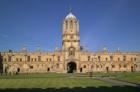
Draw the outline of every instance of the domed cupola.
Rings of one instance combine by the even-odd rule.
[[[66,21],[68,19],[76,19],[75,15],[71,14],[73,13],[71,12],[65,17]]]
[[[63,24],[63,32],[67,32],[66,31],[73,33],[74,32],[79,32],[79,24],[78,20],[74,14],[70,11],[69,13],[65,18]]]

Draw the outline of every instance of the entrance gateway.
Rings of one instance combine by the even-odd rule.
[[[76,71],[76,63],[74,62],[69,62],[67,65],[67,73],[75,73]]]

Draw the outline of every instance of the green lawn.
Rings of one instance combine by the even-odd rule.
[[[35,78],[33,79],[1,79],[0,82],[0,88],[61,88],[66,87],[70,88],[77,87],[88,87],[92,86],[96,87],[103,86],[111,86],[111,84],[109,83],[104,82],[97,80],[90,79],[84,78],[44,78],[46,79],[38,78],[37,79]]]
[[[94,92],[117,92],[121,91],[132,92],[139,92],[137,88],[125,86],[113,86],[111,83],[98,80],[97,80],[93,78],[88,78],[88,74],[55,74],[51,73],[53,74],[25,74],[15,75],[9,76],[11,75],[6,75],[0,76],[0,92],[36,92],[41,92],[39,91],[48,92]],[[115,76],[119,78],[123,78],[123,76],[125,76],[127,75],[122,74],[120,75],[122,76],[117,76],[117,74],[112,74],[112,73],[109,75],[114,76]],[[106,76],[109,74],[99,74],[97,73],[96,75],[99,76]],[[126,76],[130,75],[131,74],[126,74],[128,75]],[[94,75],[95,77],[95,73]]]
[[[140,73],[122,73],[124,74],[117,75],[117,79],[129,82],[133,83],[140,84]]]
[[[77,87],[87,87],[92,86],[96,87],[103,86],[112,86],[110,85],[112,84],[101,81],[85,77],[81,77],[86,75],[76,74],[57,74],[51,73],[49,74],[27,74],[29,75],[25,74],[15,75],[9,76],[11,75],[6,75],[0,76],[0,88],[59,88],[66,87],[70,88]]]
[[[114,77],[119,80],[125,81],[133,83],[140,84],[140,72],[132,72],[134,73],[128,72],[119,72],[117,73],[94,73],[93,76],[96,77]]]

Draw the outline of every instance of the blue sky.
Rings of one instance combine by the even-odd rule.
[[[24,45],[31,51],[35,51],[39,45],[43,51],[53,51],[57,45],[61,49],[62,37],[61,39],[62,29],[62,23],[65,17],[69,12],[69,6],[71,6],[73,14],[77,17],[80,22],[80,31],[81,45],[85,47],[87,50],[96,51],[100,51],[105,45],[109,51],[115,51],[119,47],[123,51],[140,51],[140,0],[0,0],[0,51],[7,51],[9,48],[15,51],[19,51]]]

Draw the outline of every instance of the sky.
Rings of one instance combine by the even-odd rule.
[[[69,12],[70,8],[72,9],[72,13],[76,16],[80,23],[80,36],[81,46],[84,46],[85,49],[91,51],[101,51],[105,47],[112,52],[116,51],[118,47],[121,51],[128,52],[140,52],[140,0],[0,0],[0,51],[7,51],[10,49],[14,51],[20,51],[24,46],[30,51],[35,51],[39,46],[42,51],[54,51],[56,47],[61,49],[62,45],[62,24],[65,17]]]

